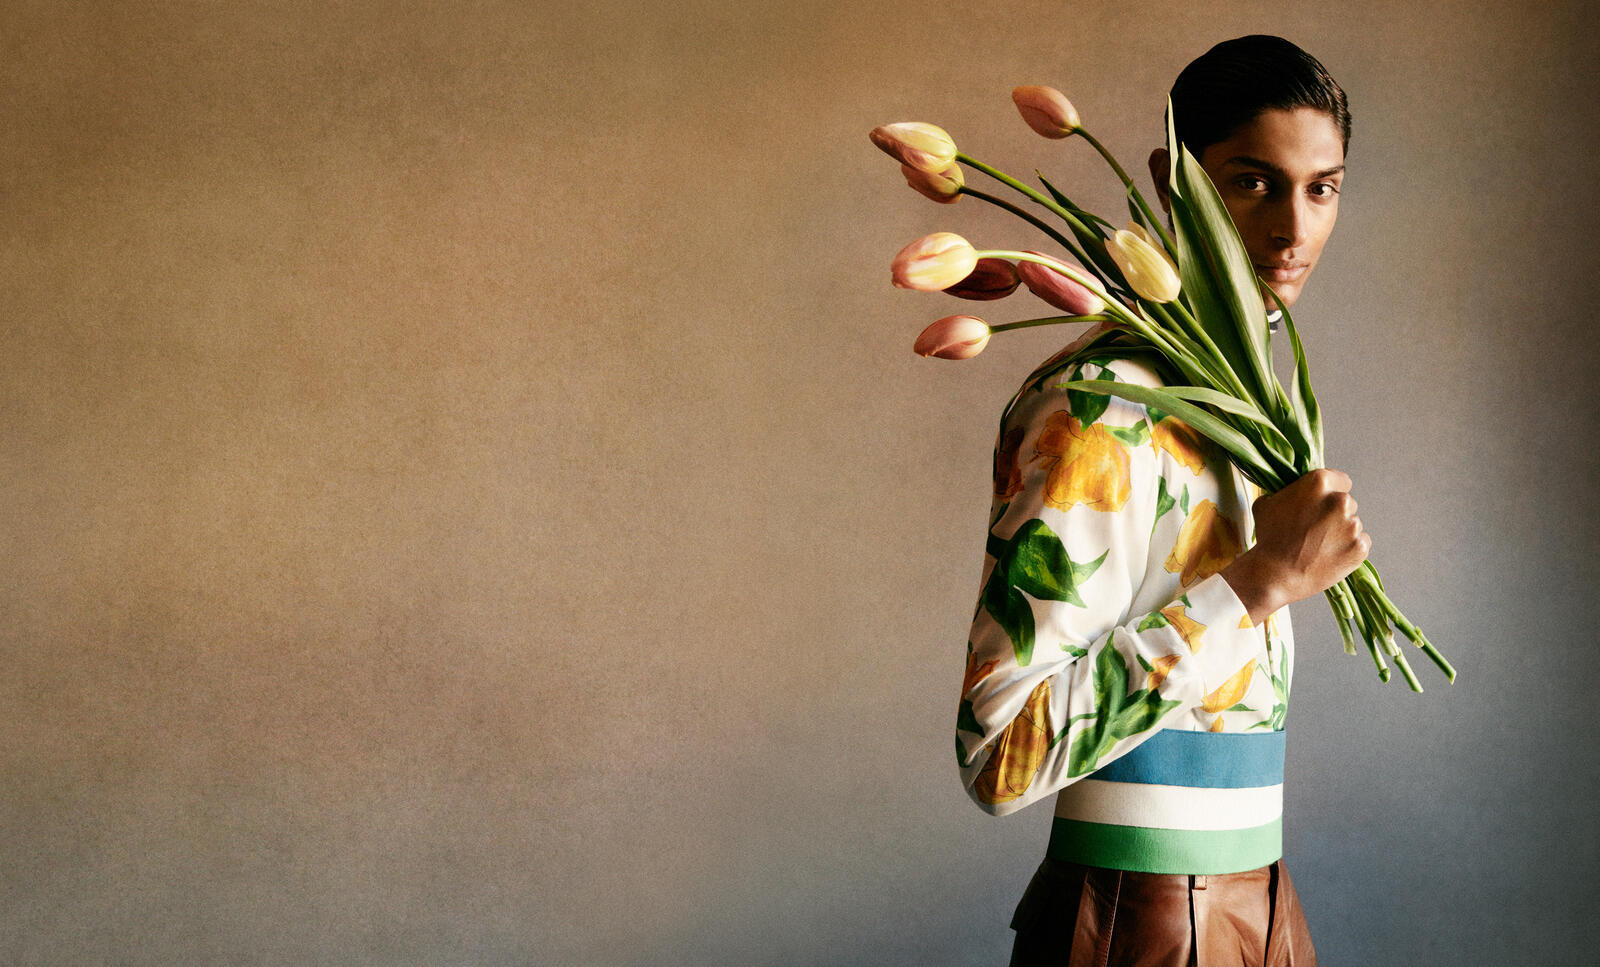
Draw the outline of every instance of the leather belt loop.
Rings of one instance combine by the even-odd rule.
[[[1200,890],[1204,890],[1207,888],[1206,879],[1206,875],[1192,875],[1190,877],[1190,883],[1191,889]]]

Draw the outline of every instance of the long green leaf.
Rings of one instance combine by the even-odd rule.
[[[1324,461],[1324,445],[1320,408],[1311,386],[1308,365],[1301,341],[1291,315],[1283,302],[1274,292],[1272,296],[1281,312],[1285,327],[1290,337],[1295,359],[1295,372],[1291,382],[1290,398],[1297,415],[1306,427],[1315,444],[1313,469],[1321,468]]]
[[[1177,141],[1170,96],[1168,102],[1168,149],[1172,159],[1169,190],[1178,245],[1182,283],[1201,304],[1192,304],[1200,321],[1256,395],[1256,401],[1265,408],[1273,406],[1269,394],[1270,361],[1267,355],[1265,310],[1255,269],[1227,210],[1210,179],[1193,155]]]
[[[1283,435],[1278,426],[1258,408],[1254,404],[1225,393],[1203,387],[1170,385],[1164,388],[1173,395],[1190,401],[1210,405],[1220,410],[1237,415],[1268,428],[1274,434],[1283,440]]]
[[[1281,489],[1288,481],[1283,479],[1283,467],[1273,464],[1269,449],[1265,454],[1259,443],[1210,412],[1171,393],[1169,388],[1157,388],[1119,381],[1086,380],[1062,383],[1064,389],[1108,394],[1148,406],[1154,406],[1181,420],[1225,450],[1236,459],[1240,468],[1255,482],[1269,492]]]

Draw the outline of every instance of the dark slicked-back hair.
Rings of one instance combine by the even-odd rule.
[[[1344,149],[1347,154],[1352,124],[1345,93],[1319,61],[1293,43],[1278,36],[1256,34],[1220,42],[1191,63],[1177,76],[1171,91],[1178,140],[1198,158],[1207,146],[1223,141],[1264,110],[1309,107],[1329,114],[1341,134]]]

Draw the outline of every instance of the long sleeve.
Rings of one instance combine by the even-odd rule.
[[[958,714],[956,750],[963,783],[981,808],[1003,816],[1079,780],[1168,728],[1220,731],[1223,711],[1254,711],[1240,702],[1255,683],[1270,693],[1276,678],[1264,628],[1252,627],[1237,595],[1219,573],[1242,549],[1248,536],[1248,496],[1222,455],[1180,422],[1144,406],[1101,395],[1062,391],[1058,384],[1072,378],[1124,379],[1159,386],[1152,371],[1128,359],[1068,364],[1061,374],[1025,387],[1004,414],[996,441],[994,499]]]

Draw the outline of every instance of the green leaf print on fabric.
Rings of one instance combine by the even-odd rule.
[[[1009,540],[1003,541],[991,535],[987,549],[997,562],[983,593],[983,604],[1011,639],[1017,663],[1024,666],[1030,663],[1034,645],[1035,629],[1031,605],[1022,592],[1035,599],[1059,601],[1081,607],[1087,606],[1076,588],[1097,571],[1109,553],[1109,549],[1092,562],[1080,563],[1070,560],[1059,538],[1043,520],[1035,518],[1024,523]]]
[[[1154,628],[1165,627],[1169,625],[1170,621],[1165,615],[1159,612],[1153,612],[1145,616],[1138,625],[1136,630],[1142,632]]]
[[[972,702],[968,699],[962,699],[958,711],[958,730],[975,733],[980,735],[984,734],[984,728],[976,718]]]
[[[1112,398],[1106,394],[1070,390],[1067,395],[1070,413],[1082,428],[1086,429],[1099,420],[1109,406]],[[1116,381],[1116,375],[1106,368],[1098,378],[1110,381]],[[1083,366],[1074,369],[1072,380],[1084,379]]]
[[[1152,524],[1152,533],[1162,517],[1170,511],[1177,505],[1177,501],[1169,490],[1167,479],[1163,476],[1158,476],[1158,486],[1157,507],[1154,520]]]
[[[1032,609],[1026,597],[1009,583],[1003,560],[995,568],[983,591],[983,606],[1006,633],[1012,644],[1016,660],[1019,665],[1028,665],[1031,661],[1035,630]]]
[[[1107,425],[1106,432],[1125,446],[1132,447],[1141,446],[1149,440],[1149,426],[1142,420],[1132,427],[1123,427]]]
[[[1287,682],[1284,674],[1287,658],[1284,648],[1279,647],[1276,651],[1279,656],[1279,668],[1269,672],[1276,701],[1271,710],[1268,719],[1254,724],[1248,728],[1264,728],[1274,731],[1282,731],[1285,726],[1288,696]]]
[[[1073,721],[1092,718],[1092,723],[1073,740],[1068,753],[1068,775],[1080,776],[1096,770],[1100,760],[1118,741],[1154,727],[1167,712],[1181,704],[1175,700],[1163,700],[1157,690],[1143,689],[1128,693],[1128,667],[1120,651],[1109,640],[1097,657],[1095,666],[1096,712],[1077,717]]]
[[[1062,642],[1061,649],[1068,654],[1075,658],[1080,658],[1087,655],[1087,649]]]

